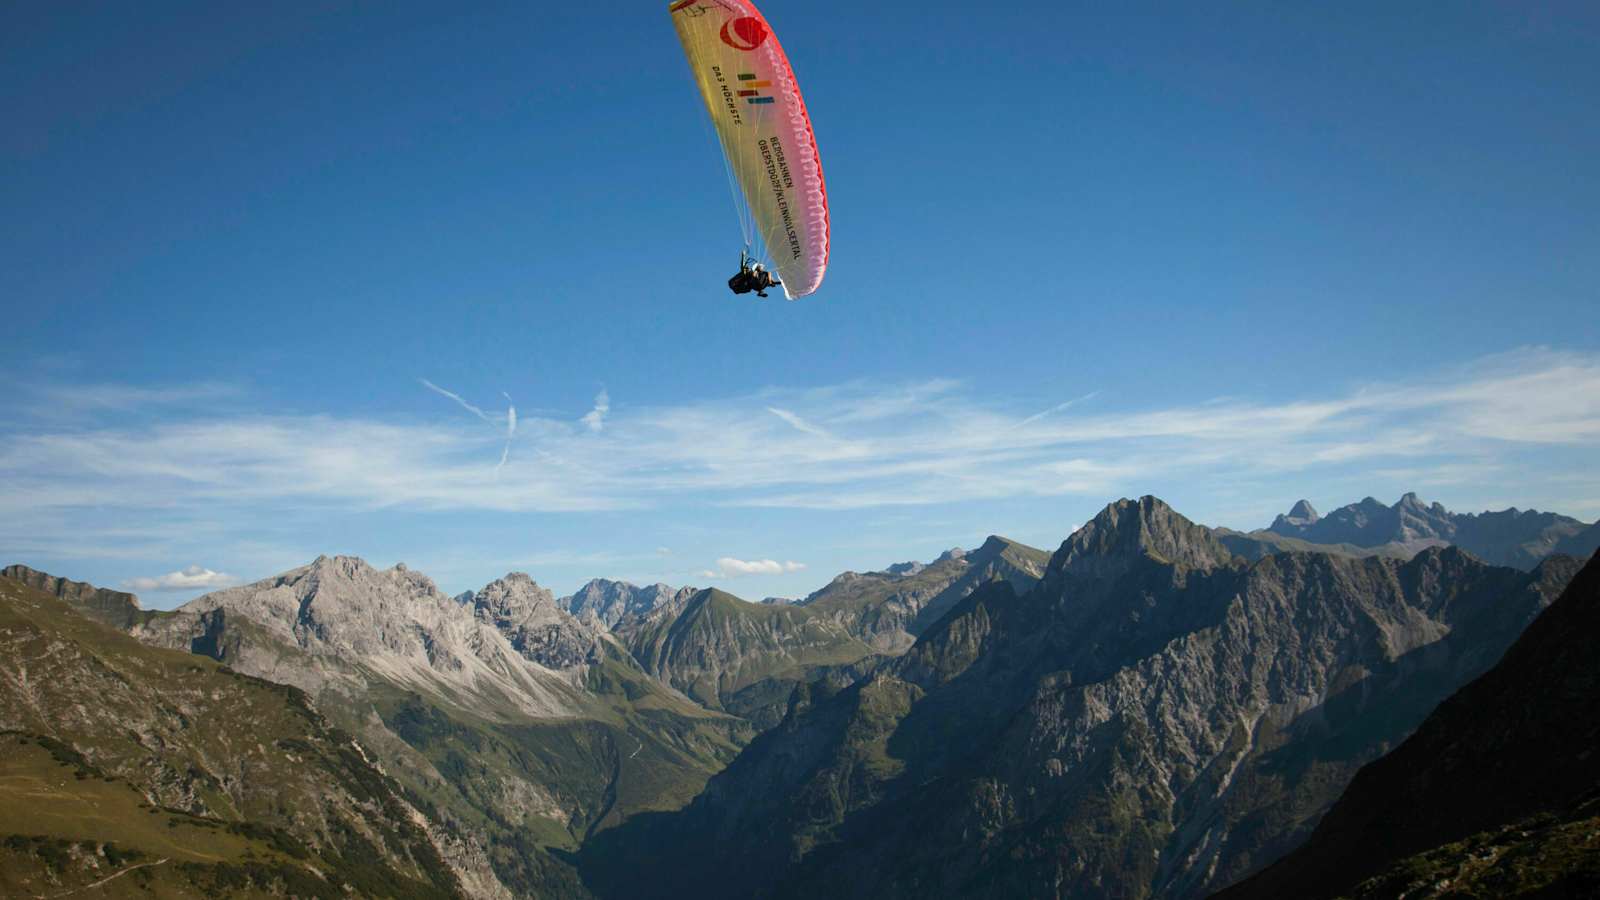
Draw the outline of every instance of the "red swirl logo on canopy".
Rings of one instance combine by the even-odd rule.
[[[722,27],[720,35],[722,41],[733,48],[743,51],[752,51],[758,48],[765,42],[769,35],[768,29],[760,19],[746,16],[729,20]]]

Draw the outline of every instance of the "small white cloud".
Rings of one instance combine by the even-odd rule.
[[[705,579],[714,579],[720,577],[717,572],[709,570],[701,570],[700,572],[696,573],[697,577]]]
[[[664,546],[655,548],[655,553],[660,556],[669,556],[673,553],[672,549]]]
[[[773,575],[800,571],[806,568],[805,564],[793,561],[781,562],[769,559],[753,560],[746,561],[724,556],[716,561],[720,572],[720,577],[736,577],[746,575]],[[702,577],[709,577],[703,573]]]
[[[583,416],[581,420],[592,432],[600,432],[603,428],[605,419],[610,410],[610,402],[607,390],[602,388],[596,396],[592,410]]]
[[[138,577],[124,581],[122,585],[125,589],[137,592],[168,592],[203,589],[207,590],[225,588],[239,583],[238,579],[231,575],[215,571],[196,565],[192,565],[184,569],[154,577]]]

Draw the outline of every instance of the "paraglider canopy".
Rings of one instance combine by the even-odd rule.
[[[830,236],[827,199],[821,164],[811,122],[790,63],[763,15],[748,0],[675,0],[668,7],[713,124],[734,188],[746,245],[763,248],[789,300],[816,292],[827,269]]]

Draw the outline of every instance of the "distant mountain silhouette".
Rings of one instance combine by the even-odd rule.
[[[1445,544],[1456,545],[1491,563],[1529,569],[1555,551],[1586,558],[1587,553],[1574,553],[1575,546],[1559,549],[1563,542],[1586,530],[1584,522],[1559,514],[1512,508],[1503,511],[1472,514],[1454,514],[1438,503],[1426,504],[1414,493],[1407,493],[1391,507],[1369,497],[1320,517],[1306,500],[1298,501],[1287,515],[1281,515],[1264,531],[1321,545],[1348,545],[1361,548],[1395,547],[1410,552]]]

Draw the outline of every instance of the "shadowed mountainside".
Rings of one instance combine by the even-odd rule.
[[[1253,878],[1219,895],[1222,900],[1289,897],[1600,896],[1600,653],[1600,557],[1591,559],[1556,602],[1526,630],[1495,668],[1442,703],[1410,738],[1387,756],[1363,768],[1305,845]]]

